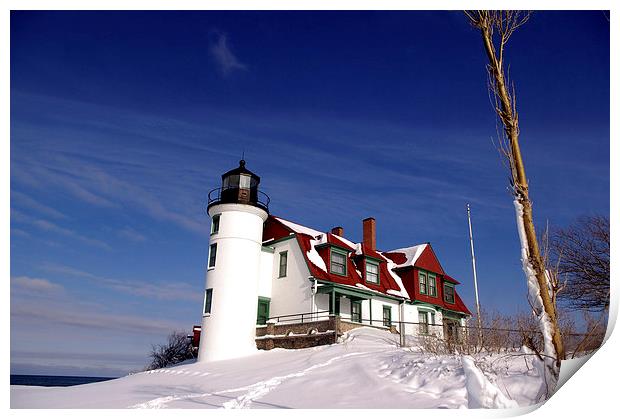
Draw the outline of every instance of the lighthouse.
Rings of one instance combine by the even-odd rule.
[[[203,310],[201,339],[199,347],[198,362],[214,361],[245,356],[256,351],[255,337],[258,300],[258,292],[263,225],[268,216],[268,208],[269,198],[259,190],[260,177],[245,168],[245,161],[241,160],[238,167],[223,174],[221,187],[213,190],[209,194],[207,211],[211,219],[211,232],[210,236]]]

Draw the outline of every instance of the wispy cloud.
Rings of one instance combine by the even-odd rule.
[[[117,231],[117,235],[122,238],[125,239],[135,242],[142,242],[146,241],[146,236],[138,232],[132,228],[130,227],[124,227],[124,228]]]
[[[13,209],[11,211],[11,220],[18,223],[25,223],[34,226],[40,230],[64,236],[92,246],[107,250],[111,250],[111,247],[105,242],[85,236],[74,231],[60,226],[47,220],[35,218]]]
[[[463,136],[433,128],[418,127],[373,121],[337,119],[316,115],[299,115],[279,114],[259,115],[209,108],[204,110],[205,120],[194,122],[116,110],[88,104],[37,97],[24,97],[30,103],[51,102],[46,108],[58,109],[52,130],[15,123],[16,136],[29,139],[23,145],[29,151],[12,154],[13,178],[17,183],[47,191],[53,188],[103,210],[135,210],[154,219],[174,223],[186,230],[206,235],[208,231],[204,208],[206,191],[215,185],[220,174],[236,162],[235,152],[249,145],[252,168],[264,176],[263,191],[272,194],[273,211],[283,211],[294,217],[321,203],[326,219],[345,213],[363,217],[383,213],[402,218],[411,228],[433,230],[429,223],[418,223],[408,214],[425,215],[441,214],[437,207],[456,208],[467,197],[484,201],[487,208],[491,208],[499,193],[474,186],[464,179],[490,176],[482,169],[471,168],[473,159],[482,160],[485,152],[495,161],[495,151],[489,143],[476,148],[477,142],[452,144],[439,138]],[[402,205],[388,207],[380,204],[388,199],[398,200]],[[449,162],[441,162],[441,156],[454,156]],[[290,143],[291,136],[300,137],[300,142]],[[297,192],[302,183],[306,192],[301,195]],[[325,138],[325,126],[329,126],[330,136]],[[45,135],[51,142],[35,140]],[[224,167],[213,162],[229,161]],[[274,158],[273,149],[278,149],[278,158]],[[430,141],[441,144],[429,148]],[[146,140],[150,147],[139,146]],[[362,178],[364,189],[357,187]],[[392,141],[380,140],[387,135]],[[334,145],[342,152],[334,153]]]
[[[177,301],[187,301],[198,302],[202,300],[202,296],[193,285],[172,279],[162,282],[149,282],[137,280],[113,278],[95,274],[74,268],[69,266],[54,264],[45,264],[41,267],[49,272],[67,275],[88,280],[99,286],[103,286],[109,289],[131,295],[162,300]]]
[[[31,320],[43,320],[47,323],[81,327],[102,329],[116,331],[166,334],[174,330],[181,330],[189,327],[164,319],[154,319],[150,316],[143,317],[131,315],[108,313],[95,310],[88,311],[78,307],[72,306],[61,307],[57,306],[53,307],[45,305],[29,304],[21,302],[25,304],[11,304],[11,316],[12,320],[24,318]]]
[[[14,287],[25,290],[30,291],[46,293],[53,292],[57,292],[63,290],[62,286],[58,284],[42,278],[36,278],[25,276],[19,276],[15,277],[12,277],[11,280],[12,287]]]
[[[247,67],[235,55],[232,51],[228,41],[228,36],[224,33],[216,32],[214,34],[214,38],[209,45],[209,52],[217,65],[220,72],[224,77],[229,76],[234,70],[245,70]]]
[[[43,215],[50,217],[60,219],[64,219],[68,217],[59,211],[49,206],[43,204],[37,201],[31,197],[19,191],[11,190],[11,206],[15,205],[28,208],[36,211]]]
[[[20,276],[11,278],[11,369],[16,373],[58,374],[62,371],[89,375],[101,375],[109,369],[111,375],[121,375],[142,367],[146,362],[150,345],[161,341],[173,330],[189,330],[192,321],[179,320],[173,309],[154,317],[153,313],[135,314],[131,307],[109,300],[105,304],[90,299],[82,293],[74,294],[74,287],[63,287],[48,279]]]

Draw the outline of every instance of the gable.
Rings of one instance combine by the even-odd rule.
[[[435,253],[430,244],[428,244],[422,253],[418,258],[414,265],[416,267],[439,274],[446,275]]]
[[[262,239],[263,243],[275,240],[278,240],[285,237],[290,236],[293,232],[291,229],[286,227],[283,223],[279,222],[276,218],[270,215],[264,224],[263,231],[263,235]]]

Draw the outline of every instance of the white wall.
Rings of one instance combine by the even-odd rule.
[[[383,326],[383,305],[391,306],[392,311],[392,320],[394,323],[399,321],[399,303],[394,301],[377,296],[373,296],[372,301],[372,326]],[[343,320],[351,321],[351,300],[345,296],[340,295],[340,315]],[[316,299],[318,311],[329,310],[329,300],[331,296],[328,294],[317,294]],[[370,324],[370,300],[361,300],[362,313],[361,314],[363,324]]]
[[[210,244],[217,243],[217,255],[215,267],[207,270],[205,289],[213,288],[211,314],[203,314],[202,329],[198,360],[202,362],[233,358],[245,356],[256,351],[255,338],[257,306],[261,258],[263,224],[268,215],[265,211],[253,206],[241,204],[219,204],[209,208],[209,215],[221,214],[218,234],[211,235]]]
[[[304,257],[301,252],[297,239],[293,236],[292,238],[278,242],[271,246],[275,249],[272,259],[272,270],[270,316],[304,313],[313,311],[311,289],[312,283],[309,279],[310,273]],[[287,276],[278,279],[279,271],[280,252],[287,251]]]
[[[258,288],[258,295],[262,297],[272,298],[272,283],[274,275],[273,268],[274,258],[274,253],[264,248],[261,249],[260,266],[260,272]]]
[[[443,325],[443,316],[441,311],[435,309],[427,306],[418,306],[410,304],[405,304],[404,311],[404,322],[412,322],[419,323],[419,311],[434,313],[435,319],[435,325]],[[417,335],[419,331],[419,325],[406,324],[405,329],[405,333],[409,335]],[[439,336],[443,336],[443,328],[439,326],[429,326],[429,332]],[[429,325],[431,320],[429,317]]]
[[[371,315],[370,311],[370,307],[372,303],[372,326],[383,326],[383,306],[385,305],[391,307],[391,316],[392,322],[399,322],[399,303],[392,300],[376,296],[372,296],[372,300],[362,300],[362,319],[364,324],[370,324],[369,320]]]

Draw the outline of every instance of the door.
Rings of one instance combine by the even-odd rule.
[[[446,318],[444,320],[444,327],[445,339],[450,342],[459,342],[459,324],[458,320]]]
[[[391,325],[391,307],[389,306],[385,306],[384,304],[383,309],[383,326],[388,327],[392,326]]]
[[[266,323],[269,318],[269,310],[270,300],[265,298],[259,297],[258,303],[257,316],[257,323],[258,325],[262,325],[266,324]]]
[[[359,301],[351,301],[351,321],[361,323],[361,302]]]

